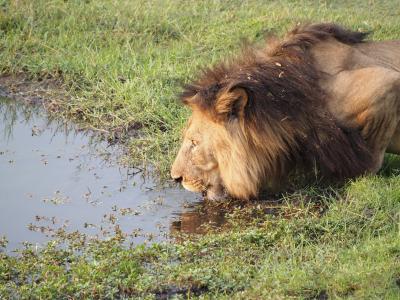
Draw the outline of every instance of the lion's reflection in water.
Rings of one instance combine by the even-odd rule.
[[[203,203],[198,203],[193,211],[189,211],[183,212],[179,214],[179,219],[171,223],[170,229],[170,233],[175,236],[180,233],[187,234],[204,234],[212,228],[222,227],[225,223],[226,218],[225,217],[227,211],[223,209],[219,209],[214,206],[209,204],[207,201]]]
[[[171,223],[170,228],[170,234],[177,240],[183,240],[186,235],[205,234],[210,231],[222,230],[229,227],[229,221],[236,218],[235,213],[240,211],[240,217],[244,223],[251,222],[251,219],[255,220],[259,216],[265,216],[265,214],[273,215],[277,215],[282,207],[282,200],[270,199],[268,200],[261,200],[245,202],[231,200],[226,202],[204,201],[194,205],[192,210],[185,211],[179,214],[179,219]]]

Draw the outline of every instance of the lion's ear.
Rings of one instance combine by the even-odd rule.
[[[218,95],[216,101],[215,106],[215,110],[217,114],[228,120],[237,118],[242,119],[244,118],[244,111],[248,101],[248,96],[246,91],[242,88],[235,88],[228,91],[224,91]]]

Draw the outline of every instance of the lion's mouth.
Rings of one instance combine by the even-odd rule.
[[[206,187],[201,180],[185,180],[185,178],[182,182],[182,186],[187,190],[193,192],[202,192],[206,191],[207,188]]]
[[[200,180],[183,180],[182,182],[182,186],[187,190],[193,192],[202,193],[203,196],[210,200],[220,200],[226,197],[226,193],[224,188],[220,185],[206,185]]]

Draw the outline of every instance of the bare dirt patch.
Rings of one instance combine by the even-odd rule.
[[[60,80],[61,79],[56,79],[50,76],[42,78],[38,80],[33,80],[23,73],[10,75],[6,74],[0,76],[0,95],[6,97],[24,101],[31,104],[43,104],[48,111],[56,111],[60,108],[59,103],[60,100],[67,100],[67,95]]]

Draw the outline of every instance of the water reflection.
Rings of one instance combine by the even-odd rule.
[[[180,241],[188,235],[197,234],[204,234],[210,231],[228,229],[230,225],[229,222],[235,219],[235,223],[249,224],[255,222],[259,219],[264,219],[266,215],[279,215],[283,209],[286,210],[285,205],[281,204],[284,199],[270,195],[264,195],[262,199],[244,202],[239,200],[228,200],[220,202],[209,201],[205,200],[201,202],[192,204],[190,207],[191,209],[178,213],[179,218],[171,223],[170,230],[176,240]],[[239,214],[235,215],[236,211]]]
[[[3,136],[1,137],[9,141],[12,137],[13,129],[17,122],[23,120],[28,123],[32,116],[39,114],[40,108],[37,106],[28,107],[19,102],[14,102],[16,101],[6,98],[0,97],[0,117],[1,119],[0,123],[3,128],[2,129]],[[32,130],[32,134],[34,134],[33,129]]]
[[[222,209],[216,209],[215,205],[209,205],[209,202],[204,201],[192,207],[192,210],[187,211],[179,213],[179,219],[172,222],[170,228],[171,232],[177,235],[182,233],[187,234],[203,234],[207,232],[210,228],[220,227],[225,224],[225,216],[229,211]]]
[[[177,188],[159,186],[156,180],[143,174],[140,170],[123,166],[117,162],[121,150],[116,146],[111,146],[101,141],[94,135],[83,132],[67,122],[57,122],[48,118],[40,106],[26,106],[21,102],[0,98],[0,236],[7,236],[10,248],[18,247],[23,240],[33,243],[41,243],[56,235],[77,231],[93,236],[105,237],[118,231],[128,234],[134,243],[141,243],[148,240],[159,241],[168,239],[170,224],[177,219],[177,213],[186,212],[192,209],[192,204],[201,200],[198,195]]]

